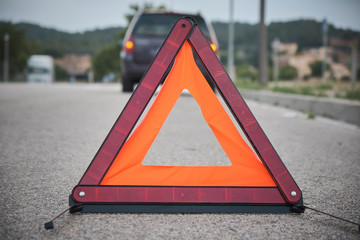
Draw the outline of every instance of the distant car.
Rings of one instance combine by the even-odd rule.
[[[206,23],[202,16],[185,14],[170,12],[138,12],[133,18],[130,23],[123,41],[123,46],[120,54],[121,60],[122,80],[123,92],[132,92],[135,84],[139,82],[142,76],[150,64],[175,23],[178,19],[186,16],[193,17],[209,42],[216,54],[218,54],[218,42],[211,24]],[[200,62],[196,55],[195,60],[197,64],[212,88],[215,89],[214,85],[207,72]]]
[[[31,55],[27,62],[26,76],[27,82],[31,83],[35,82],[48,83],[52,83],[54,80],[54,66],[53,59],[51,56],[45,55]]]

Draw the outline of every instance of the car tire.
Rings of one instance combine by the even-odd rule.
[[[124,76],[122,78],[122,91],[125,92],[133,92],[133,89],[134,85],[132,79],[128,77]]]

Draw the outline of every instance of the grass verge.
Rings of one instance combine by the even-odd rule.
[[[343,88],[339,90],[338,91],[335,95],[335,97],[348,99],[353,100],[360,100],[360,87],[357,87],[353,88]]]

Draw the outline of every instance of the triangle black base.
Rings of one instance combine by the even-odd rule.
[[[84,213],[195,213],[193,214],[200,213],[295,213],[290,209],[294,206],[301,206],[303,205],[302,201],[295,205],[264,205],[242,204],[238,205],[210,204],[105,204],[83,204],[83,209],[79,212]],[[77,204],[72,198],[71,194],[69,197],[69,205],[71,206]]]

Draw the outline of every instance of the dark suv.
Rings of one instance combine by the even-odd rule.
[[[204,19],[199,15],[192,15],[169,12],[140,12],[134,16],[130,23],[123,41],[123,46],[120,54],[121,60],[122,80],[123,92],[132,92],[135,84],[138,83],[144,73],[149,66],[173,26],[178,19],[187,16],[192,17],[198,24],[201,30],[209,42],[215,53],[218,53],[218,43],[215,34],[211,25],[206,23]],[[214,85],[201,63],[199,59],[195,55],[195,60],[211,87],[214,89]]]

